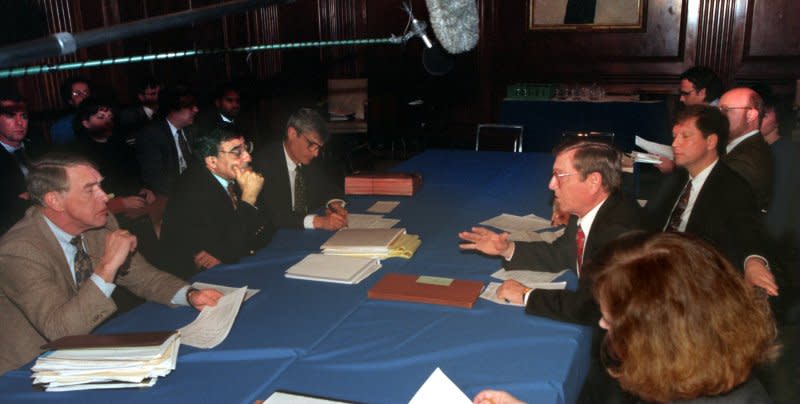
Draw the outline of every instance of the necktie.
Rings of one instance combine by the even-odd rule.
[[[689,199],[691,192],[691,180],[686,184],[682,193],[676,205],[671,214],[668,222],[665,229],[667,231],[679,231],[679,227],[681,223],[681,218],[687,207]]]
[[[74,256],[74,262],[76,286],[79,288],[82,282],[87,279],[92,275],[93,271],[91,259],[90,257],[84,248],[81,235],[74,237],[69,243],[76,247],[76,252]]]
[[[181,174],[187,167],[189,159],[191,155],[191,151],[189,147],[182,128],[177,131],[178,141],[182,157],[179,161],[179,170]]]
[[[229,182],[227,186],[227,192],[232,204],[234,210],[238,210],[238,197],[235,189],[235,185],[233,182]]]
[[[298,165],[295,170],[294,186],[295,198],[294,209],[295,213],[305,215],[307,212],[307,206],[305,185],[304,170],[302,166]]]
[[[583,258],[584,247],[585,241],[585,235],[581,227],[579,225],[576,236],[576,248],[577,268],[577,272],[579,277],[580,277]]]

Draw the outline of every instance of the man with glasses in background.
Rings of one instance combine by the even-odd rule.
[[[74,128],[74,122],[75,112],[82,102],[91,95],[91,86],[87,80],[79,77],[75,77],[65,81],[61,86],[60,91],[61,95],[69,110],[66,115],[54,122],[50,129],[50,140],[55,145],[60,146],[72,144],[77,140]]]
[[[622,193],[621,153],[608,144],[588,141],[571,141],[557,147],[554,152],[556,156],[548,188],[554,192],[562,210],[571,214],[564,233],[551,244],[544,242],[509,242],[507,233],[498,234],[481,227],[474,227],[469,231],[459,233],[459,237],[467,242],[460,245],[461,249],[478,251],[484,254],[503,258],[503,267],[507,270],[532,270],[556,272],[569,268],[576,268],[579,280],[577,290],[534,290],[514,280],[507,280],[497,289],[497,295],[508,302],[524,306],[526,313],[562,321],[596,326],[601,316],[599,309],[591,294],[592,265],[586,265],[607,244],[625,232],[639,228],[641,223],[640,207],[636,202]],[[581,394],[581,400],[591,402],[591,398],[602,397],[608,402],[615,402],[622,394],[617,383],[608,376],[599,360],[601,332],[598,328],[594,335],[591,371]]]
[[[749,88],[735,88],[724,93],[720,100],[719,109],[727,118],[729,122],[729,137],[726,148],[726,154],[720,158],[734,171],[744,178],[756,196],[758,207],[762,212],[766,212],[770,204],[772,195],[773,165],[771,153],[768,145],[759,130],[763,116],[763,100],[755,91]]]
[[[260,196],[259,206],[265,210],[275,227],[336,230],[347,226],[347,212],[342,195],[341,178],[333,178],[335,173],[329,172],[316,160],[327,139],[326,122],[316,111],[308,108],[301,108],[292,114],[287,123],[284,141],[268,145],[255,156],[253,164],[258,171],[265,173],[267,184]],[[322,214],[313,213],[322,207],[326,208]]]
[[[162,226],[161,240],[163,253],[161,267],[183,278],[188,278],[200,271],[211,268],[221,263],[234,263],[243,257],[250,255],[269,241],[271,230],[256,206],[256,201],[264,183],[264,177],[250,168],[252,143],[246,141],[242,134],[230,128],[218,128],[195,139],[194,154],[198,160],[179,177],[172,195],[167,205]]]

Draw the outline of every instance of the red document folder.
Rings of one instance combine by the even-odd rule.
[[[356,173],[345,178],[345,193],[349,195],[380,195],[403,196],[411,196],[418,190],[422,183],[422,178],[420,174],[416,173]]]
[[[368,297],[372,299],[385,300],[405,301],[453,306],[467,308],[471,308],[483,289],[483,283],[478,281],[454,279],[448,287],[417,282],[419,275],[410,275],[394,273],[388,273],[369,290]]]

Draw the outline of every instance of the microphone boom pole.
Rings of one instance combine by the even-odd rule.
[[[56,33],[49,37],[23,42],[0,48],[0,67],[16,66],[29,62],[50,57],[62,56],[73,53],[78,49],[106,43],[127,38],[222,17],[269,5],[293,3],[295,0],[236,0],[214,5],[179,12],[82,32],[73,35],[67,32]]]

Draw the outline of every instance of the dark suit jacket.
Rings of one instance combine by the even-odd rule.
[[[264,187],[259,198],[258,206],[266,212],[275,227],[292,228],[303,228],[303,215],[296,215],[292,209],[292,201],[287,164],[282,142],[275,142],[256,150],[252,165],[256,171],[261,172],[265,179]],[[326,204],[331,198],[343,198],[342,183],[336,183],[316,159],[305,168],[306,182],[306,199],[308,203],[308,212],[312,213]]]
[[[142,181],[145,187],[160,195],[169,195],[179,175],[179,167],[177,149],[171,130],[165,118],[158,118],[140,130],[136,137],[136,153],[140,168]],[[189,128],[183,128],[188,144],[191,148],[192,136]],[[192,156],[184,156],[188,166],[192,164]]]
[[[745,181],[722,161],[718,161],[710,173],[698,195],[687,224],[686,231],[707,241],[719,250],[733,265],[741,270],[746,256],[753,254],[766,255],[761,239],[762,234],[758,210],[753,194]],[[662,185],[667,192],[660,192],[661,198],[650,200],[646,207],[648,226],[651,230],[659,231],[663,229],[682,190],[688,180],[688,173],[683,169],[667,177]]]
[[[599,309],[592,296],[591,289],[591,274],[582,271],[577,291],[559,290],[535,290],[529,297],[526,307],[527,313],[546,317],[562,321],[592,325],[596,325],[600,317]],[[599,209],[586,240],[584,252],[584,264],[582,268],[590,268],[587,264],[606,244],[625,232],[641,228],[641,209],[635,201],[619,193],[614,193],[608,198]],[[535,242],[529,243],[517,242],[512,260],[503,262],[506,270],[523,269],[532,269],[556,272],[568,268],[574,268],[576,261],[576,247],[577,217],[572,216],[563,235],[550,244],[543,242]]]
[[[194,255],[203,250],[225,263],[235,263],[242,257],[253,254],[256,249],[266,245],[272,232],[257,208],[240,200],[235,211],[227,192],[201,161],[197,161],[179,177],[174,191],[167,204],[162,224],[161,239],[163,256],[161,267],[183,278],[189,278],[197,272],[193,262]]]
[[[0,236],[4,233],[23,216],[25,211],[30,203],[19,198],[20,194],[26,191],[25,177],[19,167],[13,155],[0,146],[0,185],[0,213]]]
[[[92,281],[83,282],[78,289],[71,276],[63,250],[44,219],[38,207],[31,207],[21,220],[0,239],[0,337],[0,374],[23,365],[41,353],[40,345],[64,336],[89,333],[112,314],[117,308],[112,299],[106,297]],[[146,299],[169,305],[172,298],[185,283],[173,276],[158,270],[148,263],[140,254],[136,253],[132,257],[128,273],[117,277],[115,283]],[[103,228],[86,231],[84,235],[86,246],[95,267],[104,253],[106,235],[118,227],[113,217],[109,215],[107,225]]]
[[[732,170],[741,176],[755,193],[757,206],[761,210],[766,211],[770,205],[772,196],[773,178],[773,166],[772,157],[769,146],[759,132],[746,139],[739,144],[731,151],[721,158]]]

